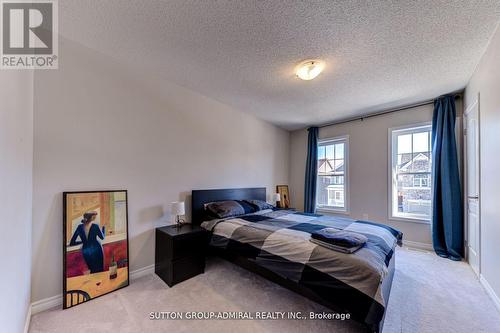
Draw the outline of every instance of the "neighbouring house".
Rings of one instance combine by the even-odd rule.
[[[397,182],[398,194],[398,212],[402,212],[410,214],[421,215],[430,215],[431,205],[431,171],[432,157],[430,152],[401,154],[398,156],[397,173],[398,177]]]
[[[333,207],[344,207],[344,160],[323,158],[318,160],[318,182],[321,184],[317,184],[317,199],[318,205]]]

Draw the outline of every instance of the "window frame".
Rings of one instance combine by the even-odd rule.
[[[350,187],[349,189],[350,184],[349,175],[350,175],[349,168],[349,135],[342,135],[318,140],[317,149],[318,149],[320,145],[325,145],[343,142],[344,144],[344,207],[340,208],[331,206],[318,207],[318,203],[316,199],[315,205],[315,209],[319,212],[339,214],[343,214],[350,215]],[[317,181],[316,188],[316,192],[319,183],[318,180],[318,176],[316,176]]]
[[[428,121],[426,122],[416,123],[402,126],[394,127],[388,129],[388,219],[390,220],[428,224],[432,224],[432,216],[425,218],[418,216],[399,216],[394,214],[393,207],[395,179],[393,176],[396,174],[394,168],[394,158],[397,158],[397,152],[394,151],[394,145],[397,135],[394,135],[395,132],[403,131],[412,129],[427,128],[432,130],[432,122]],[[432,199],[433,182],[432,179],[432,168],[430,172],[431,176],[429,187],[431,192],[431,208],[433,204]],[[431,153],[432,155],[432,143],[429,142]],[[430,140],[432,139],[432,132],[431,133]]]

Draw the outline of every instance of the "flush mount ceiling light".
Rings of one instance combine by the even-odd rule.
[[[300,79],[305,80],[311,80],[317,77],[323,70],[325,66],[324,62],[320,60],[307,60],[305,61],[304,61],[298,65],[296,70],[296,74]]]

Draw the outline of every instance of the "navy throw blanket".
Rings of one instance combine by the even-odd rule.
[[[347,248],[358,247],[362,245],[368,241],[367,237],[361,234],[353,232],[340,230],[333,228],[325,228],[320,230],[319,230],[312,233],[311,236],[313,238],[330,244]]]

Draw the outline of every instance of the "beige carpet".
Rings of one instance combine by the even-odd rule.
[[[213,321],[191,320],[149,320],[149,312],[156,311],[299,311],[305,312],[329,310],[227,262],[212,258],[207,264],[207,272],[203,274],[170,288],[154,274],[139,279],[126,288],[68,310],[56,309],[33,315],[29,332],[87,332],[91,333],[104,332],[278,332],[363,332],[362,328],[353,321],[317,320],[270,320],[264,321],[226,320]],[[489,333],[500,332],[500,314],[467,264],[443,259],[433,254],[413,250],[399,249],[397,253],[396,272],[389,304],[384,333],[401,332],[485,332]]]

